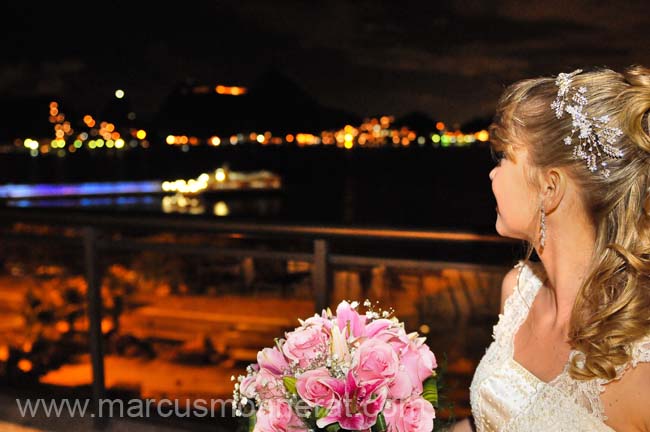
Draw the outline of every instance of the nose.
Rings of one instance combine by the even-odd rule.
[[[489,175],[489,179],[492,181],[494,178],[495,173],[496,171],[496,167],[495,167],[490,171]]]

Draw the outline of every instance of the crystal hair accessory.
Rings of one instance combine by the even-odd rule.
[[[570,135],[566,136],[563,141],[567,145],[573,145],[573,158],[585,160],[588,168],[592,172],[600,171],[604,177],[609,177],[610,173],[606,159],[619,159],[623,157],[623,151],[615,145],[623,134],[620,128],[609,126],[610,117],[606,115],[599,117],[590,117],[584,112],[589,100],[586,98],[587,88],[583,86],[576,88],[572,85],[572,81],[575,76],[582,72],[581,68],[569,73],[559,73],[555,82],[558,88],[557,96],[551,107],[554,111],[557,118],[561,119],[566,111],[572,118],[572,127]],[[573,140],[577,132],[577,142]]]

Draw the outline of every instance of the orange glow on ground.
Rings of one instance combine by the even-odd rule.
[[[9,348],[7,345],[4,345],[0,346],[0,361],[4,361],[8,360],[9,356]]]
[[[66,333],[70,330],[70,326],[68,322],[64,321],[58,321],[55,326],[56,330],[60,333]]]
[[[26,373],[32,370],[33,367],[32,362],[26,359],[20,359],[17,365],[20,370]]]

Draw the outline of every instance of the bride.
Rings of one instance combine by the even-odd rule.
[[[493,150],[499,162],[489,175],[497,204],[496,230],[501,235],[529,242],[528,256],[505,276],[502,287],[501,315],[494,329],[494,339],[476,370],[470,390],[473,416],[454,425],[453,431],[650,431],[650,238],[650,69],[635,65],[620,73],[604,68],[560,74],[556,77],[528,79],[512,84],[501,97],[490,133]],[[540,262],[530,260],[534,248]]]

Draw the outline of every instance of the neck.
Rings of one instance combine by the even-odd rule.
[[[545,285],[548,289],[548,300],[554,311],[554,325],[568,330],[569,323],[574,304],[580,288],[590,269],[595,243],[595,229],[591,224],[583,223],[576,223],[563,230],[559,227],[548,226],[548,233],[544,250],[539,255],[545,269],[548,278]]]

